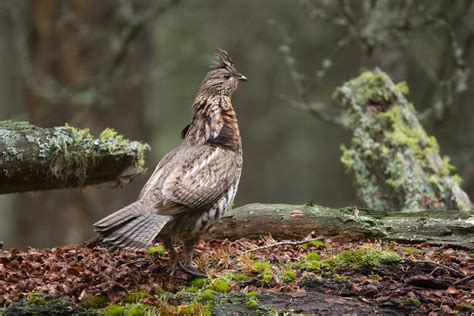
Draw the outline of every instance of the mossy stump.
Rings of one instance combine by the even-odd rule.
[[[388,211],[393,210],[412,212],[427,210],[469,210],[472,206],[469,198],[460,186],[461,178],[457,175],[447,156],[441,157],[436,139],[428,134],[417,119],[415,107],[403,96],[409,92],[405,82],[396,84],[383,72],[377,69],[365,72],[336,90],[334,97],[340,102],[347,112],[353,137],[350,146],[342,146],[343,154],[340,161],[354,174],[359,194],[369,208]]]

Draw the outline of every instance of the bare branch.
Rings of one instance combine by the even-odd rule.
[[[310,100],[307,94],[308,89],[305,88],[303,80],[303,75],[299,72],[296,60],[292,52],[291,39],[284,27],[280,26],[279,27],[283,43],[280,48],[280,50],[284,56],[284,61],[288,69],[291,78],[296,88],[297,93],[301,101],[296,101],[287,99],[290,105],[296,108],[307,111],[320,120],[340,127],[345,127],[342,120],[338,117],[334,117],[326,113],[325,108],[323,107],[315,106]],[[319,73],[319,78],[321,78],[325,75],[325,71]],[[329,63],[326,68],[330,67]]]

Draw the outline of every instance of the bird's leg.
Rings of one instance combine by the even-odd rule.
[[[178,262],[178,256],[173,244],[172,240],[169,238],[163,240],[163,243],[165,247],[169,251],[170,257],[170,262],[166,272],[171,276],[174,275],[175,272],[177,268]]]
[[[187,240],[184,241],[184,251],[183,255],[184,259],[184,265],[187,266],[192,266],[193,264],[192,260],[193,258],[193,250],[195,245],[198,241],[199,239],[197,237]]]
[[[206,278],[208,276],[207,275],[197,269],[197,267],[193,264],[192,260],[193,256],[193,250],[196,243],[197,243],[199,239],[200,238],[197,237],[190,239],[184,241],[184,262],[182,265],[180,261],[180,265],[183,271],[195,277],[202,277]]]

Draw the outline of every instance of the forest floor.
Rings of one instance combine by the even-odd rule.
[[[407,245],[394,243],[374,242],[342,243],[329,240],[317,240],[302,244],[286,244],[268,247],[276,242],[268,237],[257,241],[249,240],[201,242],[196,249],[195,263],[206,271],[210,277],[194,279],[179,271],[172,277],[167,274],[168,255],[160,245],[142,251],[120,250],[110,253],[103,247],[89,248],[87,244],[74,245],[48,249],[0,250],[0,313],[13,314],[29,314],[34,312],[119,315],[185,314],[242,315],[282,311],[341,314],[345,313],[398,314],[454,313],[469,314],[474,312],[474,260],[472,252],[419,245]]]

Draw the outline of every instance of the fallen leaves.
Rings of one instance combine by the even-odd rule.
[[[392,243],[383,245],[377,242],[339,243],[328,240],[323,242],[302,244],[282,243],[276,246],[265,247],[277,241],[267,237],[259,241],[249,240],[201,242],[197,247],[198,256],[195,261],[213,277],[228,273],[247,274],[247,279],[232,279],[229,291],[267,291],[303,295],[316,292],[326,295],[349,297],[384,308],[390,307],[402,313],[415,310],[428,313],[434,311],[444,313],[458,311],[474,303],[474,259],[464,251],[419,245],[415,247]],[[47,249],[28,248],[24,251],[14,248],[9,251],[0,250],[0,307],[8,306],[13,302],[34,292],[59,295],[75,303],[93,295],[106,297],[110,302],[118,302],[131,291],[143,290],[153,294],[158,289],[172,293],[179,291],[189,286],[190,277],[180,272],[170,278],[165,271],[169,260],[167,253],[146,254],[148,252],[123,249],[110,253],[103,247],[88,248],[83,244]],[[305,261],[310,256],[323,260],[348,249],[382,246],[396,252],[406,260],[402,263],[377,267],[365,266],[355,269],[338,269],[320,268],[313,271],[298,268],[293,264]],[[150,295],[146,301],[157,303],[160,296]],[[265,273],[269,275],[265,283],[262,279]],[[257,249],[249,254],[243,254],[250,249]]]

